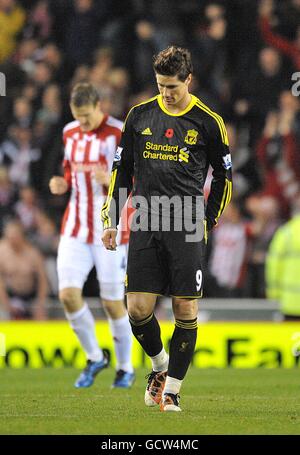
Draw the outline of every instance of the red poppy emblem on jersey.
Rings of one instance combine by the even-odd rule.
[[[172,138],[174,134],[174,130],[172,128],[168,128],[170,129],[167,129],[165,133],[165,137],[170,138]]]

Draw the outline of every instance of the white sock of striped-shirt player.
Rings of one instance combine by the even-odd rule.
[[[108,320],[113,338],[114,343],[114,347],[117,361],[116,370],[122,370],[131,373],[133,372],[133,368],[131,360],[132,336],[132,332],[127,313],[126,315],[121,317],[122,318],[114,319],[108,318]]]
[[[65,312],[66,316],[78,339],[88,359],[92,361],[101,361],[103,358],[103,353],[99,345],[96,337],[95,324],[95,320],[87,304],[85,302],[84,305],[81,309],[76,312],[72,313]]]

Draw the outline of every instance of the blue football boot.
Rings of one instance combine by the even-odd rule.
[[[103,350],[103,358],[101,361],[97,362],[89,360],[88,359],[87,364],[85,368],[77,380],[74,385],[77,388],[85,388],[89,387],[94,383],[94,379],[99,372],[104,369],[108,367],[110,362],[110,358],[109,351],[105,350]]]
[[[133,384],[135,380],[135,374],[134,372],[130,373],[121,369],[116,372],[116,375],[114,381],[112,385],[112,388],[130,388]]]

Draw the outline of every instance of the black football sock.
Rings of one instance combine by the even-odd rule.
[[[175,327],[170,344],[169,353],[169,359],[168,376],[181,380],[185,377],[187,371],[193,356],[197,337],[197,320],[196,318],[192,320],[183,320],[175,319]]]
[[[161,339],[161,333],[159,324],[154,314],[152,312],[148,317],[142,320],[138,321],[129,316],[129,320],[131,325],[132,331],[135,337],[138,341],[148,356],[153,357],[159,354],[163,350],[163,345]]]

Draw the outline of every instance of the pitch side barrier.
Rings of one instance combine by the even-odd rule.
[[[192,362],[193,367],[198,368],[299,368],[300,348],[300,322],[285,322],[277,320],[260,321],[248,320],[231,321],[227,320],[207,320],[199,310],[198,336],[196,347]],[[0,368],[19,368],[26,367],[35,368],[50,367],[57,368],[68,367],[83,368],[85,364],[85,357],[67,321],[52,320],[45,322],[23,321],[0,321]],[[110,350],[112,357],[113,366],[115,362],[112,337],[107,322],[103,320],[98,320],[96,329],[98,337],[102,342],[102,347]],[[135,368],[151,368],[149,360],[143,352],[139,344],[134,339],[133,352],[133,363]],[[163,320],[161,324],[164,345],[168,347],[174,327],[174,322],[170,320]],[[206,307],[205,311],[213,311],[215,302],[211,302],[210,310]],[[162,306],[158,311],[166,311]],[[234,311],[233,306],[230,311]]]

